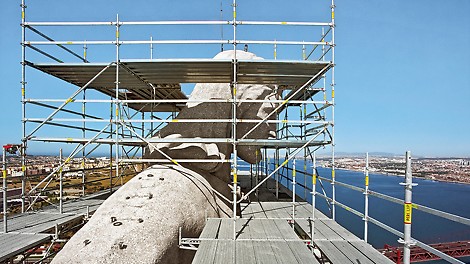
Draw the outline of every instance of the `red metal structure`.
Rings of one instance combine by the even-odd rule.
[[[449,242],[445,243],[431,244],[430,246],[438,250],[451,256],[456,258],[461,257],[470,256],[470,241],[458,241],[456,242]],[[437,260],[441,258],[421,248],[416,246],[411,246],[411,262],[422,262],[426,261]],[[396,263],[401,264],[403,259],[403,247],[394,247],[386,244],[383,249],[378,250],[387,257]]]

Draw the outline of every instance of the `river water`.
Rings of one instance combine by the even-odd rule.
[[[417,178],[413,178],[413,182],[419,184],[413,188],[412,202],[464,217],[470,218],[470,185],[464,184],[441,182]],[[434,243],[464,240],[470,240],[470,227],[431,215],[414,209],[412,215],[412,237],[426,243]],[[374,218],[402,232],[403,228],[403,205],[396,204],[385,200],[369,196],[369,216]],[[370,190],[378,192],[402,199],[404,198],[404,187],[399,184],[405,180],[400,176],[369,173],[369,186]],[[364,223],[361,218],[337,206],[336,211],[336,221],[360,238],[364,238]],[[360,192],[336,185],[336,200],[363,213],[364,209],[364,195]],[[399,245],[397,241],[398,237],[369,222],[368,242],[376,248],[383,248],[384,244]],[[360,187],[364,187],[364,173],[360,172],[344,170],[336,170],[336,180],[341,182]],[[330,210],[325,200],[317,195],[316,204],[317,209],[330,216]],[[319,182],[317,182],[317,192],[325,191],[330,198],[332,191],[330,182],[322,181],[323,191]],[[310,189],[312,185],[310,175],[305,178],[302,173],[296,173],[296,181],[302,184],[306,183]],[[331,169],[325,168],[318,168],[319,176],[331,179]],[[297,185],[296,193],[303,198],[305,192],[303,188]],[[291,189],[291,184],[287,184],[287,180],[283,178],[282,183]],[[303,168],[303,162],[297,162],[297,168]],[[311,203],[311,195],[307,192],[307,201]],[[462,259],[465,263],[470,263],[470,257]],[[307,167],[311,172],[311,164],[307,163]],[[440,261],[434,261],[429,263],[447,263]],[[291,172],[288,178],[292,178]],[[290,168],[293,164],[289,163]]]

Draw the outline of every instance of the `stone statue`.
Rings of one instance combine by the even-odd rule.
[[[180,227],[184,237],[198,237],[204,227],[206,218],[232,217],[232,205],[220,198],[211,188],[216,190],[230,200],[232,196],[230,171],[231,167],[230,163],[214,162],[201,163],[197,162],[166,165],[162,164],[152,166],[137,175],[114,193],[100,206],[88,223],[75,234],[54,259],[53,263],[190,263],[194,255],[194,251],[178,249],[178,233]],[[231,119],[232,104],[228,102],[219,103],[199,101],[211,99],[232,99],[230,84],[196,84],[188,102],[175,119]],[[166,159],[162,152],[173,159],[197,159],[212,160],[229,159],[233,150],[231,143],[159,143],[147,147],[144,158],[151,159]],[[171,122],[153,137],[164,138],[232,138],[232,124],[228,122]],[[262,120],[273,110],[277,104],[269,102],[237,102],[237,118]],[[260,85],[238,85],[237,100],[274,100],[278,98],[275,87]],[[275,137],[275,124],[264,123],[246,137],[250,139],[264,139]],[[249,163],[255,163],[261,159],[256,146],[238,146],[238,157]],[[256,123],[237,123],[236,138],[241,137],[253,127]],[[237,50],[237,59],[262,59],[251,53]],[[234,55],[233,50],[219,53],[214,59],[231,59]]]

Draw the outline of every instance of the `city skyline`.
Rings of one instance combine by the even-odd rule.
[[[359,2],[337,1],[336,20],[336,99],[335,122],[336,151],[360,153],[371,152],[384,152],[400,154],[410,149],[415,156],[436,157],[470,157],[470,140],[467,135],[470,130],[470,124],[465,117],[470,116],[470,56],[469,1],[449,1],[363,1]],[[114,20],[117,13],[125,20],[169,20],[184,17],[188,20],[220,20],[220,1],[201,1],[196,5],[163,1],[156,3],[149,1],[135,1],[131,4],[124,1],[108,1],[59,4],[52,1],[26,3],[34,10],[31,20],[38,21],[56,20],[61,21],[95,20],[100,21]],[[0,144],[21,142],[21,98],[20,94],[21,66],[21,37],[19,0],[2,3],[0,14],[0,56],[3,60],[4,69],[0,73],[1,104],[3,108],[0,118],[1,122]],[[300,1],[297,12],[279,14],[286,2],[271,6],[270,1],[245,2],[239,1],[239,15],[255,20],[317,21],[316,12],[307,1]],[[36,144],[27,149],[29,154],[54,154],[58,153],[57,146]],[[223,0],[224,20],[230,16],[230,2]],[[27,70],[31,78],[38,78],[32,68]],[[26,89],[43,89],[39,87],[29,87]]]

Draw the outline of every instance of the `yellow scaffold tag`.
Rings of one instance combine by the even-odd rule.
[[[287,25],[287,22],[281,22],[282,25]]]
[[[23,165],[22,167],[22,171],[25,172],[26,170],[26,166]]]
[[[5,170],[3,170],[3,178],[6,179],[7,177],[7,171]]]
[[[23,88],[21,88],[21,93],[24,98],[25,95],[25,89]]]
[[[335,92],[336,91],[332,90],[332,98],[335,98]]]
[[[175,165],[179,165],[179,163],[175,160],[171,160]]]
[[[179,122],[179,120],[177,119],[172,119],[171,122]]]
[[[70,162],[71,159],[69,158],[67,158],[64,163],[66,163]]]
[[[296,169],[294,167],[293,171],[292,175],[294,176],[292,177],[296,177]]]
[[[365,186],[368,186],[369,184],[369,176],[366,176],[365,179]]]
[[[288,160],[284,161],[281,165],[281,167],[287,164],[288,162]]]
[[[336,178],[335,177],[335,170],[333,168],[332,173],[332,179]]]
[[[314,173],[312,177],[312,184],[315,185],[316,185],[317,175]]]
[[[407,224],[411,224],[412,222],[412,203],[405,203],[404,206],[404,223]]]
[[[74,99],[73,98],[69,98],[66,100],[66,104],[67,104],[74,101]]]
[[[335,17],[335,12],[334,13],[333,11],[331,16],[333,20]]]
[[[236,171],[233,175],[233,179],[234,183],[237,183],[237,175]]]

